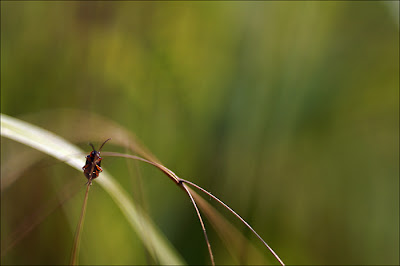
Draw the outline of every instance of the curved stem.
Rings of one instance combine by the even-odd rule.
[[[215,265],[214,259],[210,243],[207,235],[205,226],[203,221],[199,210],[190,192],[184,183],[181,183],[181,187],[186,191],[190,198],[192,203],[193,203],[195,209],[202,227],[205,239],[206,240],[209,253],[212,265]]]
[[[170,170],[164,166],[158,163],[147,160],[137,156],[112,152],[103,152],[102,155],[108,156],[129,158],[137,160],[142,161],[155,166],[163,172],[173,181],[178,185],[184,188],[189,195],[195,207],[201,222],[209,248],[210,255],[213,265],[214,263],[213,258],[211,250],[205,230],[204,224],[202,221],[200,214],[194,201],[190,193],[184,183],[186,183],[202,191],[214,199],[232,213],[253,232],[257,237],[268,249],[279,262],[283,266],[285,265],[281,259],[265,241],[261,237],[243,218],[227,205],[218,198],[206,190],[196,184],[184,179],[180,178],[174,173]]]
[[[215,265],[213,254],[211,248],[210,242],[209,242],[204,223],[201,216],[200,212],[191,194],[185,185],[181,181],[182,179],[180,178],[173,172],[164,166],[158,163],[150,161],[140,157],[134,155],[124,154],[112,152],[103,152],[102,155],[103,156],[122,157],[129,158],[141,161],[152,165],[155,166],[165,174],[173,181],[178,185],[184,189],[189,196],[194,206],[202,227],[206,242],[207,242],[208,249],[212,265]]]
[[[181,182],[189,184],[198,189],[202,191],[214,199],[226,208],[232,213],[243,223],[254,233],[257,237],[269,250],[279,262],[281,265],[285,265],[283,262],[279,257],[273,250],[258,234],[241,216],[234,211],[227,205],[215,196],[206,190],[192,182],[182,179],[180,179]]]
[[[102,156],[119,157],[123,157],[141,161],[152,165],[155,166],[165,174],[173,181],[177,184],[181,183],[180,182],[180,178],[174,173],[170,170],[164,166],[158,163],[150,161],[138,156],[128,154],[124,154],[115,152],[102,152]]]

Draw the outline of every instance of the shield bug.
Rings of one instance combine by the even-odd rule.
[[[93,150],[91,151],[89,155],[86,156],[86,162],[84,166],[82,168],[84,174],[88,180],[87,184],[88,182],[91,186],[91,181],[99,176],[100,172],[102,172],[101,163],[102,158],[100,156],[100,152],[105,143],[111,139],[111,137],[103,142],[98,151],[94,148],[93,144],[89,143]]]

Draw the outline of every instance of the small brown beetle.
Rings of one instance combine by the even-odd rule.
[[[92,179],[94,179],[98,177],[100,172],[102,172],[101,163],[102,158],[100,156],[100,152],[105,143],[111,139],[112,138],[110,138],[103,142],[98,151],[96,151],[93,145],[94,144],[89,143],[89,144],[92,148],[93,149],[90,154],[86,156],[86,162],[82,169],[84,173],[84,174],[88,180],[87,185],[89,182],[90,186],[92,183]]]

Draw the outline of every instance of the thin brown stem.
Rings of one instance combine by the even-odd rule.
[[[102,156],[119,157],[129,158],[132,159],[141,161],[152,165],[155,166],[165,174],[173,181],[177,184],[181,183],[180,182],[180,178],[174,173],[170,170],[164,166],[158,163],[147,160],[138,156],[128,154],[124,154],[115,152],[102,152]]]
[[[142,161],[157,167],[160,170],[165,174],[173,181],[182,188],[184,189],[189,196],[194,206],[202,227],[206,242],[207,242],[208,249],[212,265],[215,265],[213,254],[211,248],[210,242],[209,242],[204,223],[202,219],[201,215],[195,202],[191,194],[185,185],[185,184],[182,183],[180,178],[174,173],[170,170],[164,166],[158,163],[150,161],[134,155],[124,154],[112,152],[103,152],[102,155],[105,156],[123,157],[132,159]]]
[[[74,241],[71,257],[70,265],[76,265],[77,259],[78,261],[80,243],[81,241],[81,232],[83,227],[86,210],[87,202],[88,198],[88,194],[91,184],[92,183],[88,182],[87,185],[86,191],[83,204],[82,209],[75,236]]]
[[[203,230],[204,235],[207,245],[210,258],[212,266],[213,265],[215,265],[214,259],[210,243],[208,239],[207,232],[199,210],[190,192],[184,183],[181,183],[181,186],[186,192],[189,196],[193,204],[199,219],[201,226]]]
[[[227,209],[233,214],[243,223],[254,233],[257,237],[269,250],[279,262],[281,265],[285,265],[281,259],[279,257],[273,250],[258,234],[244,219],[227,205],[218,198],[206,190],[196,184],[186,180],[182,179],[180,179],[181,182],[189,184],[194,187],[202,191],[214,199]]]
[[[213,226],[216,232],[220,237],[225,244],[232,257],[237,259],[239,265],[244,265],[246,261],[241,261],[240,255],[243,251],[244,246],[251,254],[252,261],[263,264],[267,264],[264,262],[265,258],[260,252],[238,229],[219,212],[205,199],[201,196],[195,191],[191,187],[187,186],[200,210],[207,218],[210,222],[211,226]]]
[[[196,184],[178,177],[177,175],[170,170],[164,166],[158,163],[150,161],[134,155],[124,154],[112,152],[103,152],[102,155],[105,156],[121,157],[130,158],[136,160],[142,161],[155,166],[168,176],[171,180],[181,187],[184,188],[190,197],[194,205],[197,212],[204,231],[206,240],[208,244],[209,248],[210,255],[212,263],[214,264],[214,260],[212,255],[211,248],[209,244],[204,225],[202,221],[201,217],[196,204],[186,186],[184,186],[184,182],[202,191],[211,197],[227,209],[233,214],[254,233],[257,237],[268,249],[279,262],[283,266],[285,265],[279,257],[273,250],[244,219],[227,205],[215,196],[206,190]]]

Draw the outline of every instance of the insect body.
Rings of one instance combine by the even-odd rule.
[[[88,180],[88,183],[91,184],[91,181],[99,176],[100,172],[102,172],[101,163],[102,158],[100,156],[100,152],[102,148],[107,141],[111,139],[112,138],[109,138],[101,145],[98,151],[96,151],[93,145],[94,144],[89,143],[93,150],[91,151],[89,155],[86,156],[86,162],[82,169],[84,173],[84,174]]]

